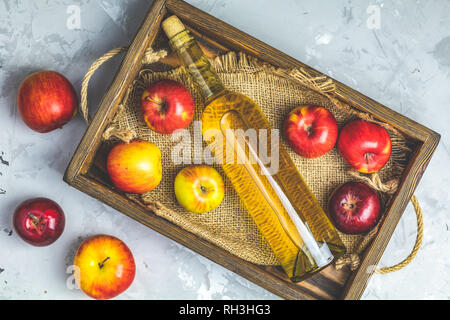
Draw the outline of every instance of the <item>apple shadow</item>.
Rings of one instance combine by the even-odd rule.
[[[81,292],[76,286],[73,275],[73,266],[74,258],[78,249],[82,242],[91,235],[85,236],[79,236],[70,243],[65,250],[66,254],[64,258],[64,263],[62,264],[64,268],[61,272],[61,281],[58,281],[65,286],[67,290],[74,291],[80,291],[80,297],[82,297]]]
[[[20,84],[26,77],[36,72],[40,71],[37,67],[33,66],[19,66],[15,71],[11,72],[5,72],[5,78],[4,83],[1,89],[2,93],[1,95],[5,98],[5,107],[9,109],[9,117],[13,118],[17,108],[17,96]]]
[[[64,273],[67,274],[66,272],[69,267],[73,265],[73,260],[78,249],[78,248],[81,244],[88,236],[78,236],[76,239],[71,242],[65,251],[67,253],[64,259],[65,263],[64,265],[65,267]]]

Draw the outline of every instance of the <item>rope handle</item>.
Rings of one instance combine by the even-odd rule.
[[[120,53],[128,50],[128,47],[122,47],[111,50],[95,61],[90,67],[84,77],[82,82],[81,91],[81,97],[80,110],[83,117],[87,124],[89,125],[90,121],[87,98],[89,81],[97,69],[105,62]]]
[[[410,200],[413,205],[416,214],[417,222],[417,231],[416,240],[413,248],[410,254],[401,262],[393,266],[389,267],[383,267],[375,269],[374,273],[381,274],[385,274],[393,272],[398,271],[408,265],[416,256],[419,250],[422,243],[423,237],[423,216],[421,208],[419,204],[418,200],[414,194]]]
[[[381,274],[385,274],[397,271],[408,265],[416,256],[422,243],[423,235],[423,216],[421,208],[415,195],[413,195],[410,200],[413,205],[416,214],[417,222],[417,234],[415,243],[411,253],[402,262],[390,267],[383,267],[375,269],[374,273]],[[109,51],[93,63],[88,70],[83,79],[81,89],[81,102],[80,107],[81,113],[87,124],[91,123],[90,122],[87,99],[89,81],[97,69],[105,62],[118,54],[128,50],[128,47],[121,47]],[[144,62],[149,63],[159,60],[159,58],[164,57],[167,53],[162,51],[154,53],[151,47],[149,47],[144,56]]]
[[[83,78],[81,89],[81,97],[80,110],[83,117],[87,124],[89,124],[90,120],[88,108],[88,103],[87,99],[88,93],[88,88],[89,82],[96,70],[105,62],[117,55],[128,50],[128,47],[124,46],[119,48],[113,49],[108,52],[98,59],[92,64]],[[149,64],[155,62],[165,57],[167,53],[164,49],[156,52],[153,51],[152,47],[148,47],[145,52],[143,58],[142,63]]]

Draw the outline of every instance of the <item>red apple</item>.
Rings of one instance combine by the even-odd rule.
[[[13,225],[18,235],[25,241],[34,246],[47,246],[55,242],[61,235],[65,226],[65,216],[61,207],[55,202],[46,198],[36,198],[24,201],[17,207],[13,216]]]
[[[124,242],[115,237],[107,235],[97,235],[87,239],[81,244],[76,253],[74,260],[75,272],[74,271],[75,280],[82,291],[92,298],[99,300],[105,300],[113,298],[128,289],[134,280],[136,268],[134,258],[130,250]]]
[[[356,120],[347,124],[341,131],[338,142],[338,150],[348,164],[356,170],[363,173],[373,173],[383,168],[390,158],[392,147],[390,136],[386,129],[379,125],[374,123],[362,120]]]
[[[349,182],[344,184],[334,191],[330,198],[328,208],[330,217],[337,229],[342,232],[348,234],[362,234],[367,232],[376,225],[380,217],[381,211],[381,205],[378,192],[366,184],[361,182]]]
[[[157,146],[149,142],[140,140],[136,140],[129,143],[122,142],[115,145],[108,155],[107,160],[107,169],[110,178],[114,185],[121,191],[129,193],[142,194],[150,191],[158,186],[162,178],[161,151]]]
[[[284,124],[284,134],[289,144],[296,153],[305,158],[317,158],[331,151],[335,144],[338,136],[338,128],[336,120],[332,113],[324,107],[313,105],[305,105],[297,108],[290,112],[286,118]]]
[[[71,83],[62,75],[53,71],[42,71],[28,76],[21,84],[18,93],[17,101],[19,114],[26,125],[33,130],[42,133],[46,133],[58,128],[60,128],[72,119],[76,115],[78,102],[75,91]]]
[[[178,82],[170,80],[162,80],[154,83],[147,88],[143,93],[141,99],[141,110],[145,121],[149,127],[156,132],[162,134],[170,134],[179,129],[186,129],[193,120],[195,103],[191,94],[187,88]]]

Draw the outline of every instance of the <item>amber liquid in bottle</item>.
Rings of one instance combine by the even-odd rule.
[[[279,135],[272,128],[258,105],[249,98],[241,94],[226,90],[204,54],[189,32],[183,26],[177,17],[173,16],[163,21],[163,28],[170,40],[171,46],[188,72],[200,87],[206,101],[202,116],[202,130],[204,138],[218,162],[222,164],[223,169],[258,228],[267,241],[291,280],[297,282],[327,266],[336,258],[345,253],[345,248],[333,226],[298,171],[290,157],[279,141]],[[274,171],[268,164],[268,153],[278,153],[278,168]],[[249,130],[255,131],[257,140],[250,138]],[[265,156],[261,158],[261,149],[270,145],[265,152]],[[261,144],[263,136],[265,141]]]

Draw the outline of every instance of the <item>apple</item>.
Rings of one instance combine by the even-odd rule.
[[[26,125],[33,130],[42,133],[46,133],[62,127],[72,119],[76,115],[77,111],[78,102],[76,93],[71,83],[62,75],[53,71],[42,71],[30,75],[22,82],[18,91],[17,103],[20,116]]]
[[[115,187],[122,191],[127,193],[142,194],[150,191],[157,187],[161,181],[162,177],[161,151],[157,146],[149,142],[141,140],[135,140],[129,143],[121,142],[115,145],[109,153],[107,157],[107,170],[110,178]]]
[[[98,300],[105,300],[113,298],[127,290],[134,280],[136,268],[134,258],[131,251],[124,242],[117,238],[109,235],[97,235],[84,240],[77,250],[74,260],[74,274],[75,280],[80,289],[86,294],[91,297]]]
[[[141,99],[141,110],[144,120],[150,129],[158,133],[163,134],[170,134],[179,129],[186,129],[193,120],[195,103],[191,94],[187,88],[182,84],[172,80],[161,80],[150,85],[143,93]]]
[[[289,144],[294,151],[301,156],[307,158],[316,158],[324,155],[331,151],[336,143],[338,135],[338,128],[336,120],[332,113],[324,107],[313,105],[305,105],[296,108],[289,113],[284,122],[284,134]]]
[[[347,163],[356,170],[363,173],[371,173],[381,170],[388,161],[391,155],[392,147],[390,136],[386,129],[379,125],[374,123],[362,120],[356,120],[347,124],[341,131],[338,141],[338,150]]]
[[[194,213],[206,213],[218,207],[223,200],[225,191],[224,182],[220,174],[212,167],[205,165],[193,165],[183,169],[176,175],[174,186],[176,197],[180,205],[184,207],[187,210]]]
[[[62,235],[65,225],[65,216],[61,207],[55,202],[46,198],[34,198],[22,202],[16,209],[13,216],[13,225],[17,233],[23,240],[32,245],[37,246],[47,246],[55,242]]]
[[[342,185],[333,192],[330,198],[328,207],[329,215],[335,226],[340,231],[347,234],[362,234],[367,232],[375,226],[379,219],[381,214],[381,205],[379,195],[377,191],[366,184],[362,182],[349,182]]]

